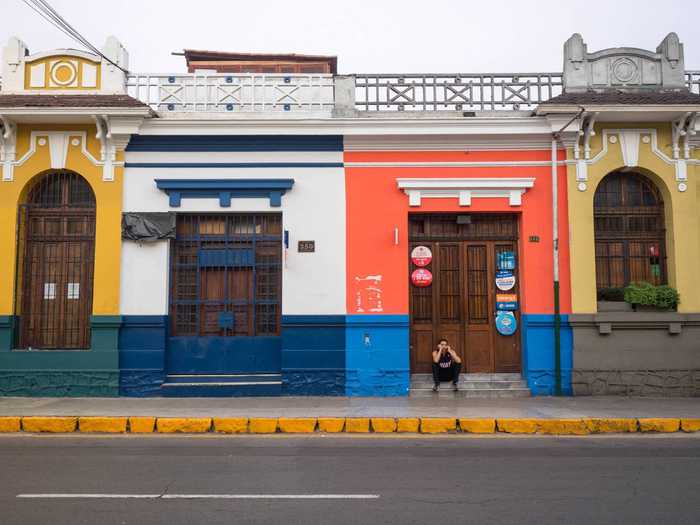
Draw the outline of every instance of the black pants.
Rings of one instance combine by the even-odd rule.
[[[457,363],[453,361],[451,366],[448,368],[442,368],[436,363],[432,363],[432,371],[434,383],[438,384],[442,382],[452,381],[453,383],[457,383],[459,379],[459,375],[461,370],[461,363]]]

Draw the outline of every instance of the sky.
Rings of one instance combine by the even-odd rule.
[[[574,32],[582,34],[590,52],[610,47],[628,46],[654,50],[668,32],[675,31],[685,45],[685,69],[700,69],[700,0],[667,0],[663,2],[644,0],[531,0],[527,1],[417,0],[354,0],[350,2],[327,0],[268,0],[262,1],[182,0],[49,0],[52,6],[94,45],[101,48],[107,36],[115,35],[130,52],[130,71],[161,73],[185,72],[184,58],[170,55],[185,48],[240,52],[267,52],[338,55],[338,73],[445,73],[562,71],[562,43]],[[0,0],[0,43],[15,35],[26,43],[31,53],[60,48],[79,46],[43,19],[20,0]]]

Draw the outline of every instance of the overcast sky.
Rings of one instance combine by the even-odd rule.
[[[574,32],[582,33],[590,51],[623,45],[653,50],[668,32],[676,31],[685,45],[685,69],[700,69],[700,1],[694,0],[545,0],[514,1],[428,0],[355,0],[348,2],[328,0],[266,0],[260,1],[224,0],[90,0],[48,0],[59,13],[94,44],[101,47],[106,37],[113,33],[130,52],[130,70],[142,72],[184,72],[184,58],[170,55],[185,48],[245,52],[271,52],[338,55],[339,73],[406,72],[503,72],[562,71],[562,43]],[[19,36],[33,52],[78,46],[19,0],[0,0],[0,39],[3,43],[11,36]]]

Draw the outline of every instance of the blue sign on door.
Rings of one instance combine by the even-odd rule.
[[[511,251],[505,251],[497,253],[497,270],[515,270],[516,266],[515,252]]]
[[[499,311],[496,316],[495,322],[497,331],[502,335],[510,336],[514,334],[517,328],[517,321],[513,312],[509,311]]]

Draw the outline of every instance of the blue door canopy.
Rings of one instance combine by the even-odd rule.
[[[271,207],[281,207],[281,197],[286,191],[291,189],[294,183],[294,179],[155,179],[158,188],[168,194],[170,207],[179,207],[183,198],[218,198],[221,207],[230,207],[232,197],[239,198],[268,198]]]

